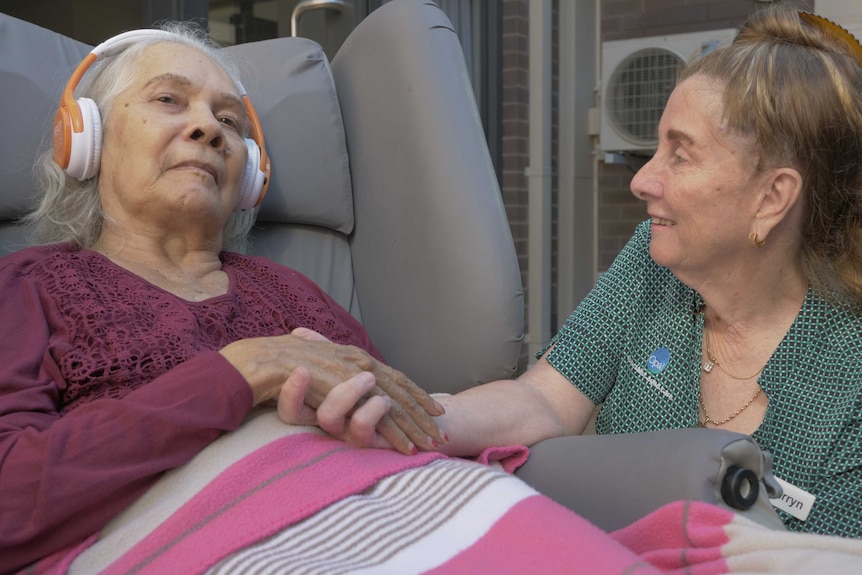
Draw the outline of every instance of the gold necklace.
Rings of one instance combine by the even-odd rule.
[[[728,417],[720,421],[713,420],[708,413],[701,393],[699,391],[699,403],[704,416],[703,421],[698,420],[698,428],[705,428],[709,424],[716,426],[724,425],[739,415],[758,398],[762,390],[762,389],[759,385],[757,390],[753,397],[746,402],[742,407]]]
[[[765,363],[759,370],[752,375],[747,377],[740,377],[733,374],[723,367],[718,360],[713,354],[710,348],[709,335],[704,329],[704,334],[706,353],[708,360],[702,364],[702,370],[707,374],[711,372],[713,368],[717,366],[720,369],[728,376],[739,381],[744,381],[749,380],[757,376],[765,369],[766,365]]]

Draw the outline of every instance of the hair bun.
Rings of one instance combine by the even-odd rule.
[[[862,67],[862,45],[856,37],[852,35],[849,31],[832,21],[821,16],[805,11],[798,11],[800,19],[839,42],[849,49],[859,66]]]

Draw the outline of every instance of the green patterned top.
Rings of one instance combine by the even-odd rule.
[[[553,338],[547,360],[594,403],[603,403],[597,422],[598,433],[642,432],[670,428],[697,427],[703,326],[702,297],[649,257],[650,226],[644,221],[613,264]],[[813,508],[805,523],[779,510],[788,529],[862,538],[862,317],[849,306],[838,304],[809,289],[798,316],[760,375],[759,382],[769,401],[764,420],[753,436],[760,446],[774,455],[774,475],[816,496]]]

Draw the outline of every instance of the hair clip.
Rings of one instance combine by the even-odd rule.
[[[862,45],[857,38],[844,28],[828,19],[810,12],[803,11],[798,12],[800,18],[812,26],[829,35],[849,48],[854,56],[858,65],[862,68]]]

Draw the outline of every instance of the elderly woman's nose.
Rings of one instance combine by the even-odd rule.
[[[634,196],[642,200],[661,195],[663,189],[662,185],[653,168],[653,162],[651,159],[635,174],[630,183],[630,189]]]
[[[192,113],[187,129],[188,137],[193,140],[209,145],[215,148],[222,149],[225,144],[225,139],[223,131],[224,127],[212,113],[207,111],[207,112]]]
[[[189,136],[192,140],[207,144],[215,148],[220,149],[224,148],[224,138],[220,130],[204,130],[200,128],[193,128]]]

